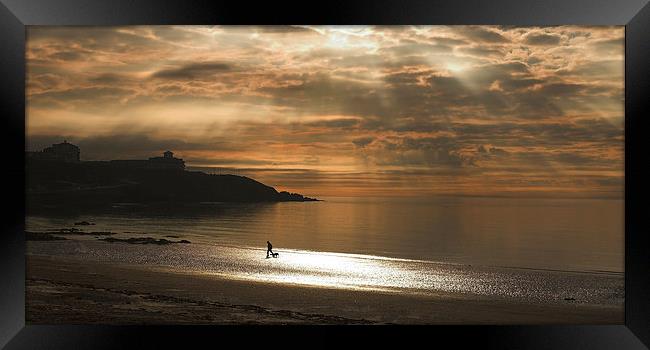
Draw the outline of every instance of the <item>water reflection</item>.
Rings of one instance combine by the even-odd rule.
[[[324,202],[239,204],[225,203],[188,207],[154,208],[117,208],[111,213],[80,213],[75,216],[63,217],[28,216],[27,221],[28,230],[68,227],[81,220],[98,223],[93,229],[136,235],[144,234],[157,237],[178,236],[196,243],[205,244],[264,247],[267,240],[272,241],[278,248],[349,253],[467,264],[584,271],[600,270],[623,272],[623,202],[619,200],[573,200],[482,198],[437,198],[424,200],[406,199],[349,199],[333,198]]]
[[[239,255],[242,259],[246,259],[258,268],[254,272],[242,271],[234,271],[226,275],[232,278],[252,280],[263,282],[287,283],[303,285],[352,289],[364,289],[388,291],[397,291],[404,288],[413,288],[421,284],[412,276],[410,271],[397,263],[398,259],[390,259],[370,256],[300,251],[283,251],[280,257],[260,260],[258,250],[248,250],[247,254]]]
[[[289,250],[280,252],[280,258],[263,258],[264,251],[251,248],[246,249],[230,247],[226,250],[220,249],[217,255],[227,260],[238,261],[226,269],[220,267],[219,271],[202,271],[207,274],[214,274],[233,279],[254,281],[267,283],[304,285],[308,286],[427,295],[434,295],[438,293],[457,293],[531,300],[547,302],[561,300],[566,296],[578,297],[585,301],[596,300],[600,303],[616,302],[612,297],[622,288],[622,274],[561,273],[548,271],[477,267],[409,259],[400,259],[368,255]]]
[[[457,293],[471,297],[508,298],[520,301],[553,302],[564,302],[564,298],[569,297],[585,303],[610,304],[621,303],[623,296],[623,275],[614,273],[580,273],[474,266],[368,255],[279,249],[279,258],[265,258],[265,249],[237,246],[203,245],[170,245],[166,246],[115,244],[84,240],[70,240],[47,242],[29,242],[28,254],[73,257],[82,261],[101,261],[119,264],[125,264],[182,274],[193,274],[274,284],[279,289],[295,285],[356,290],[366,290],[406,294],[435,296],[443,293]]]

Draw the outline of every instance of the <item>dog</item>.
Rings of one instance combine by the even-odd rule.
[[[274,258],[278,258],[279,257],[279,253],[271,253],[271,256]]]

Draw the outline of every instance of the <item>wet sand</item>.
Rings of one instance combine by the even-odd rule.
[[[621,324],[625,321],[623,305],[594,305],[564,301],[553,303],[524,303],[469,294],[442,292],[429,295],[413,295],[376,291],[364,291],[267,283],[226,279],[218,276],[201,274],[188,274],[138,265],[93,261],[56,256],[46,256],[27,254],[26,319],[28,324],[394,324]]]

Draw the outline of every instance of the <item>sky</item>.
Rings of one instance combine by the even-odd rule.
[[[82,160],[143,159],[171,150],[192,169],[221,168],[215,172],[246,175],[273,187],[312,196],[432,196],[439,195],[599,198],[623,198],[624,174],[624,27],[384,26],[141,26],[115,27],[51,27],[30,26],[27,30],[27,150],[35,150],[66,140],[80,146]]]

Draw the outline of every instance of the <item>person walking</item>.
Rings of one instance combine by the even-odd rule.
[[[269,254],[270,252],[272,256],[273,254],[272,247],[272,243],[271,245],[270,241],[267,241],[267,249],[266,258],[269,258]]]

